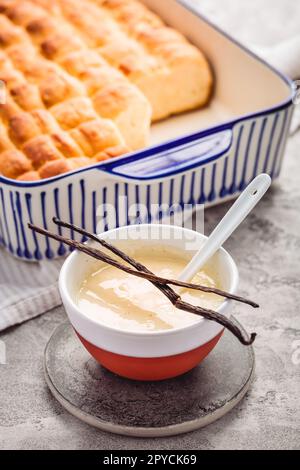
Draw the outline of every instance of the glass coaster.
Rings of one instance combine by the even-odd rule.
[[[205,426],[224,416],[242,399],[248,390],[254,375],[254,366],[255,362],[253,348],[242,346],[234,336],[226,330],[218,345],[198,367],[180,377],[159,382],[141,382],[124,379],[104,369],[88,354],[79,341],[69,323],[59,326],[53,333],[46,347],[44,356],[46,381],[52,393],[65,409],[84,422],[103,430],[123,435],[141,437],[154,437],[169,436],[188,432]]]

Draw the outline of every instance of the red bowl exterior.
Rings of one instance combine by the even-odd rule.
[[[125,356],[109,352],[98,347],[90,343],[82,337],[76,332],[80,340],[89,353],[103,366],[112,372],[120,376],[134,380],[145,381],[156,381],[173,378],[183,374],[192,369],[202,361],[216,345],[223,334],[224,329],[222,332],[210,341],[193,350],[183,353],[171,356],[151,358],[142,358]]]

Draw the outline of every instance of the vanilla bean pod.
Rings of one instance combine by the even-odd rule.
[[[255,338],[255,333],[251,334],[250,338],[246,338],[237,325],[236,325],[224,316],[214,311],[195,306],[183,301],[177,293],[167,285],[176,281],[169,280],[155,275],[150,272],[137,271],[120,263],[101,251],[87,245],[51,232],[45,229],[29,224],[27,225],[31,230],[60,242],[64,243],[71,247],[76,249],[94,258],[104,262],[114,267],[134,276],[146,279],[151,282],[163,292],[175,307],[182,310],[202,316],[207,319],[217,322],[232,332],[239,340],[244,345],[248,345],[252,344]],[[115,248],[115,254],[121,253],[121,250]],[[122,258],[123,259],[128,258],[126,254],[122,252]],[[167,292],[165,289],[160,289],[160,287],[169,287]],[[140,269],[146,269],[140,263]],[[139,263],[133,262],[137,265]]]
[[[150,270],[140,263],[129,256],[113,245],[110,244],[96,235],[89,232],[73,224],[62,221],[54,216],[53,221],[56,225],[76,231],[78,233],[95,241],[111,252],[118,256],[129,264],[134,267],[139,271],[148,273],[153,274]],[[150,281],[156,287],[164,294],[165,294],[172,303],[175,299],[174,293],[179,299],[179,297],[168,285],[164,285],[160,283],[154,281]]]
[[[91,239],[102,245],[103,247],[112,252],[128,263],[134,267],[139,271],[155,275],[149,269],[129,256],[113,245],[101,238],[96,235],[89,232],[73,224],[59,220],[58,218],[53,218],[53,222],[57,225],[61,227],[67,228],[75,231],[82,235]],[[184,282],[176,280],[159,278],[161,284],[169,284],[180,287],[190,289],[202,291],[208,293],[213,293],[220,296],[247,304],[258,309],[259,305],[251,300],[229,293],[217,288],[213,287],[204,286],[196,284]]]

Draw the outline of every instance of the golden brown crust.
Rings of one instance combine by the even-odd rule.
[[[39,109],[41,110],[36,110],[30,113],[24,112],[19,112],[11,116],[8,121],[9,127],[9,134],[11,139],[17,146],[22,147],[27,141],[43,134],[50,134],[60,130],[54,118],[45,110]]]
[[[83,150],[82,154],[92,157],[96,155],[99,152],[109,147],[120,145],[121,141],[119,134],[114,126],[111,121],[102,119],[103,120],[97,119],[82,124],[75,129],[71,130],[70,134],[73,138]]]
[[[87,89],[88,93],[91,97],[100,90],[104,89],[104,88],[113,84],[117,85],[121,84],[130,94],[132,88],[127,86],[128,85],[124,80],[121,74],[116,70],[105,67],[87,67],[80,75],[80,79],[84,82]]]
[[[29,171],[24,173],[18,177],[17,176],[17,180],[27,182],[33,181],[37,181],[41,179],[41,178],[38,172],[36,171]]]
[[[50,161],[46,163],[41,167],[39,171],[39,175],[41,179],[50,178],[71,171],[71,166],[69,161],[65,159],[61,159],[61,160]]]
[[[75,37],[70,37],[66,32],[62,31],[50,36],[49,38],[42,42],[41,46],[41,50],[47,59],[59,62],[61,58],[62,60],[68,53],[72,53],[75,50],[79,49],[83,47],[81,41]]]
[[[29,111],[42,109],[44,106],[43,102],[42,102],[39,90],[37,86],[29,83],[25,82],[18,85],[11,87],[10,92],[11,96],[18,105],[25,111]]]
[[[66,158],[69,158],[82,156],[82,152],[81,149],[68,133],[64,132],[59,132],[61,133],[56,133],[51,135],[51,138],[52,142],[60,153]]]
[[[0,14],[0,47],[5,48],[18,43],[21,43],[24,38],[22,29],[11,24],[9,20],[3,15]]]
[[[33,5],[26,1],[11,1],[9,7],[6,8],[5,13],[9,19],[17,25],[26,26],[28,23],[45,15],[44,11],[38,8],[31,6]]]
[[[92,159],[85,157],[78,157],[76,158],[72,158],[68,160],[71,164],[72,170],[73,170],[91,165],[93,163],[93,159]]]
[[[55,70],[55,66],[51,62],[47,63],[41,59],[41,57],[36,54],[34,47],[30,44],[18,44],[7,49],[6,52],[14,67],[21,72],[27,77],[34,77],[38,80],[46,77],[48,73]]]
[[[63,156],[58,150],[54,144],[50,136],[43,135],[34,138],[30,140],[23,146],[23,150],[25,154],[29,159],[32,163],[33,168],[37,169],[44,165],[46,162],[54,160],[62,159]]]
[[[51,107],[57,104],[67,100],[73,97],[84,95],[83,89],[70,77],[68,77],[64,74],[50,73],[42,82],[40,86],[40,91],[43,101],[47,107]]]
[[[6,13],[9,8],[10,7],[13,2],[14,4],[13,0],[0,0],[0,13]]]
[[[41,167],[39,171],[39,177],[43,179],[46,178],[50,178],[62,174],[75,170],[82,167],[85,167],[91,164],[93,162],[89,158],[85,157],[78,157],[76,158],[72,158],[48,162]]]
[[[6,103],[1,105],[0,106],[0,115],[2,119],[2,121],[4,125],[8,125],[9,120],[13,117],[21,112],[20,108],[11,97],[9,94],[6,97]]]
[[[0,79],[5,82],[8,90],[6,103],[0,106],[0,173],[25,181],[31,181],[52,176],[100,161],[119,156],[146,145],[151,121],[163,118],[175,113],[201,106],[207,102],[212,83],[210,71],[204,56],[179,33],[165,26],[161,19],[136,0],[86,0],[82,9],[82,0],[0,0]]]
[[[82,9],[82,3],[77,0],[64,0],[63,2],[59,2],[62,12],[67,20],[79,30],[82,36],[89,47],[94,48],[101,47],[106,44],[108,38],[113,36],[122,34],[116,24],[108,18],[104,11],[96,7],[92,3],[88,2],[85,3],[84,9]]]
[[[5,84],[8,90],[10,90],[14,88],[19,86],[24,83],[23,79],[22,74],[12,68],[6,68],[8,69],[4,69],[0,70],[0,80],[2,80]]]
[[[0,123],[0,154],[5,151],[7,150],[11,150],[15,149],[15,147],[10,138],[8,137],[6,128]]]
[[[92,105],[90,100],[84,97],[75,98],[53,107],[50,110],[52,114],[59,124],[63,129],[68,130],[73,129],[77,127],[82,123],[97,118],[97,115]]]
[[[96,110],[104,117],[109,119],[113,119],[117,117],[120,113],[120,109],[124,109],[131,98],[130,94],[128,93],[128,89],[121,84],[112,84],[107,86],[102,90],[97,92],[93,97],[93,102]]]
[[[17,146],[21,146],[29,140],[35,137],[40,135],[40,130],[33,117],[29,113],[23,112],[24,113],[19,113],[11,117],[8,122],[9,124],[9,135],[11,139]]]
[[[1,174],[8,178],[15,179],[22,174],[32,169],[32,165],[30,161],[26,157],[23,153],[17,150],[8,150],[1,153],[0,156],[0,174]]]
[[[65,68],[67,72],[79,78],[83,77],[86,71],[95,69],[104,68],[107,70],[107,73],[114,72],[114,69],[109,68],[106,61],[98,54],[94,51],[87,49],[88,50],[82,49],[71,52],[64,57],[61,61],[61,65]]]
[[[150,128],[151,111],[149,103],[142,94],[119,73],[114,69],[108,66],[107,62],[98,54],[88,49],[83,41],[78,38],[78,34],[60,17],[52,18],[50,14],[41,13],[41,9],[36,10],[36,2],[28,1],[28,5],[33,13],[33,19],[29,22],[30,16],[26,11],[26,29],[35,43],[39,46],[44,56],[55,61],[57,65],[53,67],[53,62],[36,55],[37,51],[29,44],[18,44],[7,49],[10,58],[16,67],[21,70],[29,81],[37,86],[44,106],[48,108],[64,102],[72,97],[88,95],[91,99],[91,105],[101,118],[101,107],[95,108],[92,95],[114,81],[123,83],[123,87],[128,89],[128,97],[133,97],[132,104],[127,100],[119,101],[120,106],[119,113],[124,121],[120,125],[119,114],[115,112],[115,124],[124,136],[126,143],[136,149],[146,143],[147,138],[145,130]],[[144,122],[139,136],[138,132],[138,124],[142,119]],[[73,75],[76,79],[62,72],[61,66]],[[138,104],[139,109],[135,116],[133,105]],[[80,63],[90,61],[87,68]],[[124,125],[125,115],[127,113],[127,126]]]
[[[49,134],[57,132],[61,131],[60,130],[60,128],[58,124],[52,115],[47,110],[41,109],[39,110],[35,110],[31,112],[36,124],[38,125],[40,130],[40,134]]]
[[[106,160],[120,156],[124,155],[130,152],[129,148],[125,146],[117,146],[108,148],[104,151],[100,152],[94,157],[97,162],[103,161]]]
[[[163,25],[162,20],[156,15],[149,10],[143,5],[137,1],[117,0],[95,0],[95,3],[98,5],[108,9],[112,12],[115,18],[122,23],[125,27],[129,28],[133,25],[146,23],[152,26],[157,28]]]

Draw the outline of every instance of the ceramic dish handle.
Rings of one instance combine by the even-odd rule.
[[[112,160],[102,165],[98,168],[113,175],[133,179],[146,180],[172,176],[178,173],[181,173],[214,161],[228,154],[232,144],[232,129],[226,129],[219,132],[213,131],[197,138],[183,139],[176,143],[161,145],[153,156],[153,149],[147,150],[131,156],[126,156],[124,159]]]

